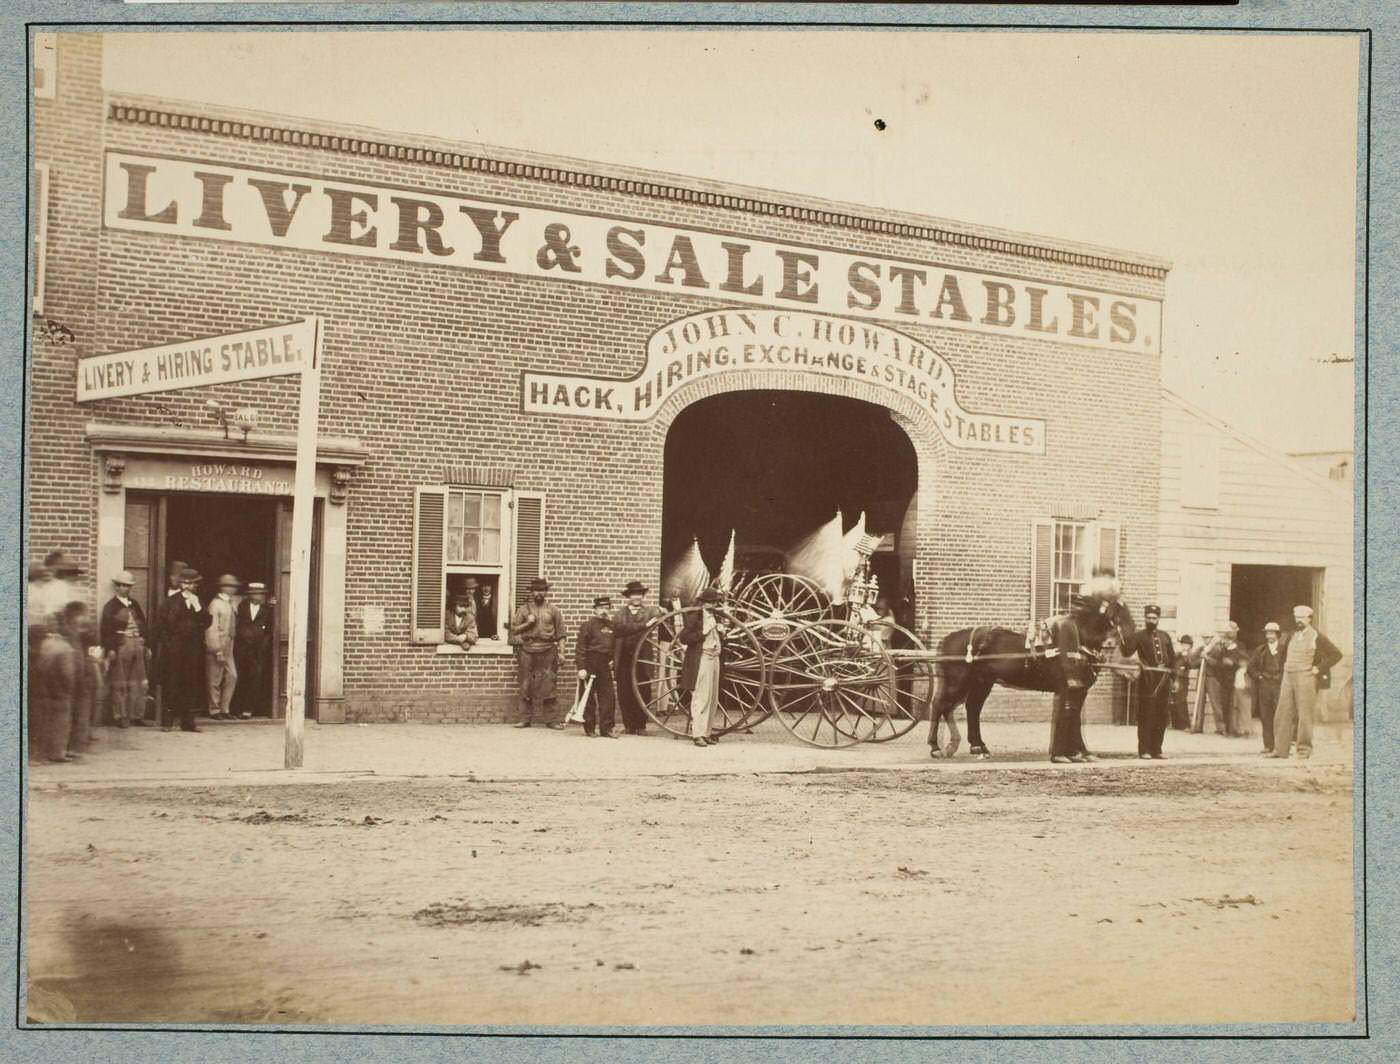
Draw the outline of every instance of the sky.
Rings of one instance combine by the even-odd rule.
[[[1162,370],[1164,385],[1248,434],[1284,451],[1349,449],[1353,438],[1354,365],[1323,360],[1355,356],[1358,43],[1350,37],[1103,33],[842,31],[488,30],[218,33],[114,33],[106,39],[104,80],[109,91],[138,92],[630,165],[932,215],[1153,254],[1169,259]]]

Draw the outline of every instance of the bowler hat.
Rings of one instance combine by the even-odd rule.
[[[1276,622],[1268,622],[1264,627],[1264,632],[1280,632],[1282,627]]]
[[[637,580],[633,580],[628,583],[622,592],[624,596],[629,596],[637,594],[648,594],[649,588],[641,582]]]
[[[182,582],[197,582],[202,580],[202,576],[197,569],[190,567],[185,567],[180,571],[179,578]]]
[[[235,575],[226,573],[219,578],[218,585],[221,589],[228,587],[237,588],[242,586],[240,581]]]
[[[477,579],[469,576],[464,579],[461,585],[463,590],[468,590],[475,589],[478,585]]]
[[[114,585],[130,587],[134,586],[135,581],[134,576],[129,570],[124,570],[115,575],[112,581]]]
[[[547,580],[542,577],[539,577],[531,580],[528,586],[528,590],[532,592],[547,591],[551,588]]]
[[[1314,615],[1311,607],[1304,605],[1294,607],[1293,614],[1295,618],[1300,619],[1310,618]]]
[[[612,603],[610,595],[598,595],[593,598],[593,607],[606,606],[611,606]]]
[[[251,593],[256,592],[266,592],[267,588],[265,583],[257,581],[247,583],[246,590]]]

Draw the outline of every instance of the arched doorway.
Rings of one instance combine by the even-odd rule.
[[[675,417],[666,436],[664,459],[662,571],[697,538],[709,569],[717,571],[734,529],[741,569],[747,558],[758,560],[780,556],[840,511],[848,529],[864,511],[869,533],[888,536],[871,561],[883,590],[899,589],[909,598],[914,506],[918,484],[918,458],[913,444],[886,407],[839,395],[782,390],[743,390],[713,395],[690,404]],[[895,605],[898,612],[912,617],[912,601]]]

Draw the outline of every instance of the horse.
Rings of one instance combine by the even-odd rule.
[[[1078,670],[1084,678],[1082,687],[1068,685],[1061,657],[1034,653],[1027,646],[1026,632],[1000,627],[980,627],[957,630],[940,641],[938,652],[939,688],[930,715],[929,743],[932,757],[953,757],[962,741],[955,720],[955,709],[966,702],[970,753],[983,761],[991,757],[980,730],[980,713],[994,685],[1053,693],[1051,755],[1082,759],[1092,757],[1084,746],[1081,724],[1082,707],[1098,673],[1092,668]],[[1135,628],[1131,612],[1120,600],[1104,601],[1098,609],[1078,609],[1074,616],[1079,628],[1081,651],[1092,665],[1110,635],[1116,632],[1120,647],[1131,647]],[[947,721],[950,739],[944,747],[939,746],[939,720]]]

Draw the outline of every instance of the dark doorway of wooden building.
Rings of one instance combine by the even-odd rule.
[[[254,580],[266,584],[275,627],[271,682],[266,685],[266,697],[257,699],[250,708],[256,718],[284,716],[289,633],[285,609],[290,581],[291,502],[287,498],[212,494],[128,492],[126,502],[125,565],[137,579],[136,594],[151,617],[168,590],[167,578],[173,561],[185,562],[203,574],[199,595],[206,604],[218,591],[218,580],[226,573],[234,576],[245,586]],[[316,633],[319,575],[320,503],[318,499],[313,524],[310,633]],[[316,640],[308,641],[308,686],[306,710],[309,720],[315,717]]]
[[[1325,570],[1320,568],[1270,565],[1231,565],[1230,618],[1239,625],[1241,641],[1252,648],[1263,642],[1263,626],[1270,621],[1278,623],[1285,634],[1293,629],[1293,608],[1302,604],[1313,608],[1317,615],[1314,619],[1321,624],[1321,591]]]
[[[737,569],[779,567],[795,545],[839,513],[846,531],[865,513],[868,533],[886,537],[871,559],[871,568],[904,624],[913,617],[914,514],[919,466],[913,444],[885,407],[842,396],[775,390],[738,391],[699,400],[682,411],[670,428],[665,446],[662,572],[697,540],[710,572],[717,572],[734,531]]]

